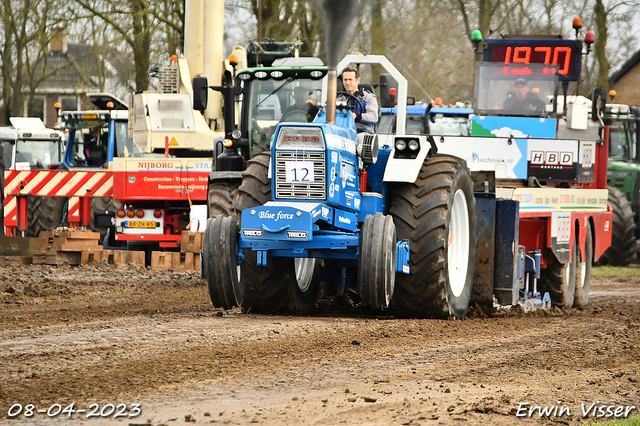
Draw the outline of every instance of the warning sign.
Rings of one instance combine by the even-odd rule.
[[[174,136],[170,141],[169,146],[178,146],[178,144]]]

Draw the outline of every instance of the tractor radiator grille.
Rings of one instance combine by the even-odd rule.
[[[276,151],[275,175],[276,183],[276,190],[275,199],[322,200],[326,199],[326,172],[325,151]],[[314,167],[313,182],[286,182],[286,162],[299,161],[313,162]]]

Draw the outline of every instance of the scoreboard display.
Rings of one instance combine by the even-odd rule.
[[[527,66],[531,64],[540,64],[548,67],[542,67],[541,71],[545,74],[559,74],[561,80],[577,81],[580,75],[581,65],[582,42],[578,40],[550,39],[485,39],[484,62],[503,63],[506,67],[510,65],[517,66]]]

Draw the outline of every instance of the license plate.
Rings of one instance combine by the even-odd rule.
[[[128,221],[124,224],[126,228],[155,228],[156,226],[156,222],[154,221]]]

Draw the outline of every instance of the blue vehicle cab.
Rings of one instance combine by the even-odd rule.
[[[473,114],[473,109],[468,107],[454,106],[435,105],[424,103],[407,106],[407,120],[405,130],[405,134],[419,134],[466,136],[470,135],[470,118]],[[381,115],[378,130],[378,134],[391,134],[394,132],[397,107],[390,108],[381,108]]]

